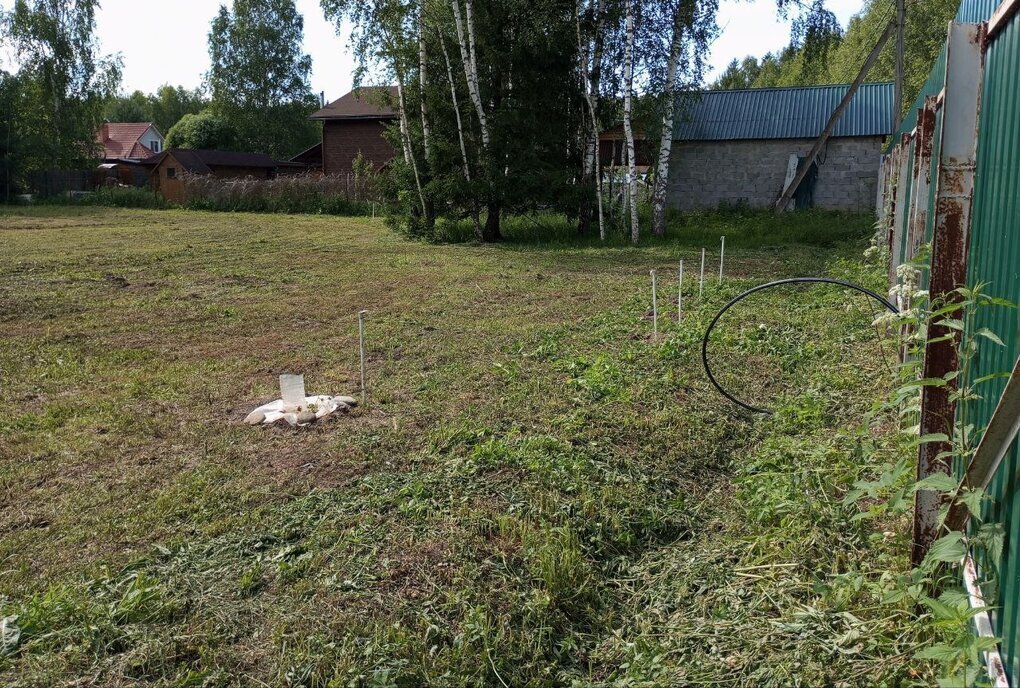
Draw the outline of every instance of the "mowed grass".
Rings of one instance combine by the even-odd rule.
[[[872,570],[874,538],[838,504],[839,495],[864,471],[833,431],[854,424],[890,384],[889,359],[878,345],[867,306],[825,287],[764,294],[721,329],[712,354],[737,392],[781,409],[774,419],[750,419],[712,391],[699,365],[703,326],[727,298],[756,283],[797,274],[829,274],[882,287],[881,271],[859,263],[868,218],[820,215],[819,229],[836,248],[742,240],[743,221],[710,218],[709,273],[717,269],[717,233],[736,237],[721,286],[713,275],[702,299],[689,281],[683,322],[675,317],[675,266],[684,257],[690,277],[698,250],[688,242],[659,242],[638,248],[532,244],[436,246],[402,241],[376,219],[40,207],[0,213],[0,499],[0,615],[5,618],[0,680],[18,686],[649,685],[743,682],[811,685],[924,677],[896,627],[867,628],[873,604],[837,584],[848,571]],[[247,427],[240,421],[250,409],[278,395],[278,374],[303,372],[309,393],[358,393],[357,312],[367,310],[368,404],[306,430]],[[660,339],[651,339],[649,273],[660,271]]]

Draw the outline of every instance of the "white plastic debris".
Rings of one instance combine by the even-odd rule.
[[[304,427],[339,410],[346,410],[358,404],[352,396],[305,395],[303,375],[280,375],[281,398],[260,406],[249,413],[245,420],[249,425],[270,424],[282,419],[292,426]]]

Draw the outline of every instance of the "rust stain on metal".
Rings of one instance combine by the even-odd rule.
[[[983,32],[970,24],[951,23],[948,43],[940,150],[936,181],[929,297],[933,308],[951,307],[951,311],[939,318],[960,320],[962,297],[956,290],[966,283],[969,234],[976,162],[982,75],[980,44]],[[955,380],[949,374],[959,370],[960,331],[935,321],[929,324],[924,355],[922,378],[946,380],[946,385],[922,387],[920,429],[922,435],[941,434],[952,439],[956,425]],[[944,502],[940,493],[923,489],[915,496],[915,515],[911,559],[919,564],[938,534],[940,509]],[[938,473],[950,474],[952,469],[951,440],[921,444],[918,455],[918,479]]]
[[[908,237],[908,258],[915,257],[924,241],[927,225],[929,192],[931,181],[933,142],[935,131],[937,100],[933,95],[925,98],[924,106],[919,110],[917,155],[918,169],[916,174],[918,201]]]
[[[958,199],[948,200],[940,199],[937,212],[939,224],[935,229],[929,288],[933,305],[959,302],[959,295],[954,291],[964,284],[966,273],[966,254],[964,246],[963,212]],[[956,406],[951,397],[956,390],[956,380],[951,380],[942,387],[927,386],[922,389],[920,434],[925,435],[940,433],[951,438],[954,432]],[[959,368],[959,331],[933,322],[929,327],[923,366],[922,378],[942,378]],[[948,459],[939,455],[952,450],[951,442],[931,442],[920,445],[918,461],[918,476],[926,476],[938,473],[951,474],[951,465]],[[922,560],[929,544],[936,538],[938,525],[937,518],[922,518],[920,512],[914,522],[912,561],[916,564]],[[932,516],[936,515],[940,502],[938,494],[923,490],[916,495],[919,501],[934,502],[935,509],[922,511]],[[955,310],[946,317],[959,318],[961,311]]]

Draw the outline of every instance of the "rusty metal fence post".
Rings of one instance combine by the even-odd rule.
[[[915,187],[915,203],[909,226],[906,259],[910,260],[915,257],[924,241],[927,230],[931,177],[931,164],[936,121],[937,97],[929,96],[925,98],[924,105],[918,112]]]
[[[967,244],[970,224],[977,148],[977,131],[983,70],[982,49],[985,25],[953,23],[949,29],[940,149],[935,186],[935,208],[929,289],[931,302],[935,307],[960,301],[955,290],[965,284],[967,272]],[[952,468],[945,454],[952,450],[951,439],[954,433],[956,405],[952,398],[957,386],[952,379],[943,385],[922,387],[920,435],[944,434],[950,441],[927,442],[920,445],[918,457],[918,480],[936,473],[950,474]],[[959,368],[960,330],[933,323],[929,326],[924,355],[922,379],[942,379]],[[922,489],[916,493],[911,559],[914,564],[920,563],[938,533],[938,514],[942,501],[940,493]],[[948,315],[958,319],[959,310]]]

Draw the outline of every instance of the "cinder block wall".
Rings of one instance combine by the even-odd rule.
[[[790,155],[807,156],[814,139],[786,139],[782,140],[758,140],[674,142],[670,162],[668,201],[671,206],[683,209],[714,208],[722,204],[746,204],[752,207],[765,207],[774,203],[782,189]],[[883,137],[831,138],[819,156],[818,176],[814,192],[814,206],[820,208],[873,212]]]

